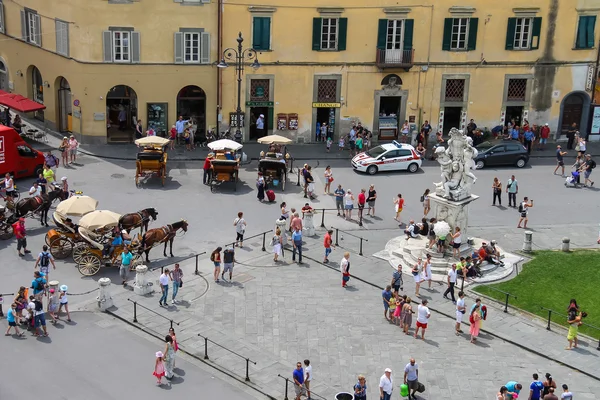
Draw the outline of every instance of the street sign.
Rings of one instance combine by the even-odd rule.
[[[75,99],[73,103],[74,106],[78,107],[80,105],[80,101],[77,99]]]

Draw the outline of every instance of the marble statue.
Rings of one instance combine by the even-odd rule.
[[[436,194],[444,198],[454,201],[461,201],[471,196],[471,186],[475,183],[477,179],[472,171],[475,167],[474,159],[479,155],[477,151],[473,146],[472,139],[467,136],[460,130],[453,128],[450,131],[450,137],[447,150],[440,146],[436,150],[437,160],[440,165],[442,181],[434,184],[436,188]]]

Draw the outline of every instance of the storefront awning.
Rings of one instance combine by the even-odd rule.
[[[0,105],[3,105],[17,111],[25,113],[37,111],[42,110],[46,108],[46,106],[29,99],[18,94],[10,93],[0,90]]]

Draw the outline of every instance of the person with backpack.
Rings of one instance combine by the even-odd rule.
[[[579,171],[584,173],[584,179],[585,177],[584,186],[586,187],[588,186],[588,182],[590,182],[589,187],[593,186],[594,182],[590,179],[589,179],[591,174],[593,170],[596,166],[596,162],[592,159],[590,154],[586,154],[585,157],[585,161],[583,165]]]
[[[42,300],[42,297],[45,293],[47,285],[47,281],[42,275],[39,271],[35,271],[34,274],[34,278],[32,281],[31,287],[33,290],[33,296],[37,299]]]
[[[48,246],[44,244],[41,254],[40,252],[33,268],[37,269],[39,265],[39,272],[44,275],[46,280],[49,280],[49,267],[51,263],[54,269],[56,269],[54,259],[52,255],[48,250]]]
[[[228,270],[229,272],[229,279],[231,282],[232,278],[232,274],[235,261],[235,255],[234,248],[232,247],[227,247],[223,252],[223,265],[224,265],[222,274],[221,275],[221,279],[226,280],[225,278],[225,274]]]
[[[38,332],[41,325],[43,336],[47,338],[48,334],[46,328],[45,313],[43,309],[43,305],[41,300],[36,299],[33,295],[29,297],[30,301],[28,305],[28,309],[31,314],[34,325],[34,336],[40,336]]]
[[[524,198],[523,202],[521,202],[518,208],[519,214],[520,212],[520,217],[517,228],[522,228],[527,229],[528,216],[527,218],[528,211],[528,207],[529,208],[533,207],[533,200],[529,201],[528,197],[524,197]],[[524,222],[524,227],[520,227],[522,222]]]

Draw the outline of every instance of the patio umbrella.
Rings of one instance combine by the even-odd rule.
[[[135,144],[139,146],[158,146],[162,147],[166,145],[170,142],[169,140],[158,136],[149,136],[138,139],[135,140]]]
[[[21,95],[17,94],[0,91],[0,104],[8,107],[14,110],[25,113],[42,110],[46,108],[46,106]]]
[[[83,216],[79,222],[79,226],[83,227],[89,230],[95,230],[101,228],[108,228],[113,227],[118,225],[121,215],[107,210],[97,210]]]
[[[57,212],[63,215],[68,216],[83,216],[93,211],[95,211],[98,205],[98,201],[88,196],[73,196],[61,202],[57,207]]]
[[[242,148],[244,146],[243,145],[239,143],[232,140],[226,139],[222,139],[209,143],[208,146],[211,150],[231,150],[236,151]]]
[[[271,135],[263,137],[262,137],[257,140],[258,143],[265,144],[288,144],[292,143],[292,140],[288,138],[278,135]]]

